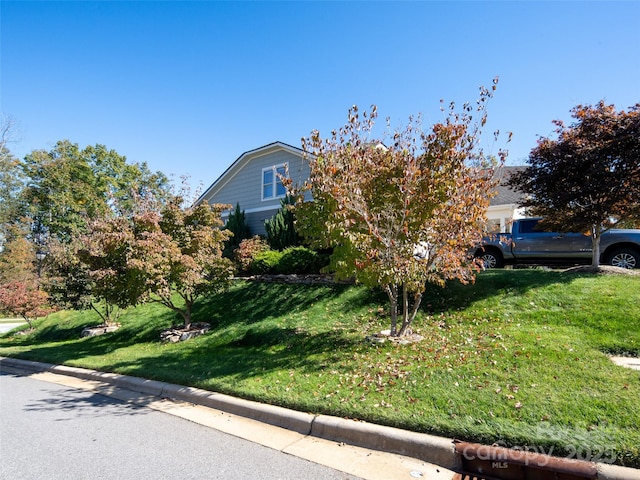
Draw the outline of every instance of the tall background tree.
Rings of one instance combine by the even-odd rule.
[[[145,163],[127,163],[126,158],[102,145],[88,146],[81,150],[78,145],[65,140],[59,141],[51,151],[37,150],[32,152],[20,163],[26,180],[26,185],[22,193],[22,214],[31,219],[35,234],[41,237],[54,238],[64,242],[86,231],[87,222],[106,213],[116,201],[120,205],[132,207],[134,194],[142,196],[152,194],[158,197],[168,197],[169,181],[161,172],[151,173]]]
[[[640,103],[628,109],[617,111],[614,105],[608,105],[601,101],[595,105],[578,105],[570,112],[575,120],[569,127],[559,120],[554,121],[556,138],[539,138],[537,146],[531,151],[526,169],[513,175],[508,183],[527,195],[523,205],[528,208],[530,214],[544,217],[544,224],[548,229],[573,232],[588,233],[592,239],[593,248],[592,267],[598,267],[600,263],[600,241],[602,233],[615,226],[640,224]]]
[[[3,116],[0,120],[0,313],[22,317],[33,329],[33,320],[52,311],[48,295],[41,287],[41,264],[34,246],[27,238],[29,231],[21,222],[17,221],[20,217],[20,193],[24,185],[20,163],[9,149],[9,144],[15,137],[14,123],[10,117]]]
[[[303,140],[303,148],[310,162],[311,174],[305,189],[311,189],[314,201],[299,204],[298,225],[303,235],[317,247],[333,246],[332,265],[339,277],[353,277],[367,285],[380,287],[387,293],[390,303],[391,336],[406,335],[421,303],[426,281],[442,285],[448,279],[458,279],[463,282],[471,281],[478,266],[467,254],[470,247],[480,240],[485,229],[487,207],[496,186],[492,166],[486,164],[479,144],[482,126],[486,123],[486,102],[494,94],[496,80],[492,89],[482,88],[476,108],[467,103],[459,113],[454,104],[450,104],[445,120],[424,131],[419,118],[411,118],[404,129],[389,133],[383,138],[373,138],[371,131],[377,117],[377,108],[361,114],[357,107],[350,109],[348,123],[325,140],[317,130]]]
[[[10,117],[3,117],[0,121],[0,248],[10,236],[11,225],[13,220],[19,217],[19,202],[20,192],[24,186],[22,172],[18,159],[12,154],[9,148],[9,144],[14,136],[14,131],[13,122]]]

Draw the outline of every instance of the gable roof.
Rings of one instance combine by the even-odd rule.
[[[495,172],[500,178],[500,182],[497,188],[497,195],[490,200],[490,206],[514,204],[519,204],[524,199],[524,195],[508,186],[507,183],[509,179],[514,173],[521,171],[528,167],[522,166],[503,166]]]
[[[284,150],[298,156],[302,157],[305,152],[301,149],[279,141],[274,142],[243,153],[212,183],[198,199],[195,203],[200,204],[204,199],[212,196],[221,188],[225,185],[251,160],[260,156],[265,155],[280,150]]]
[[[280,150],[283,150],[298,156],[303,157],[304,151],[300,148],[285,143],[280,141],[276,141],[257,148],[244,152],[208,187],[195,203],[199,204],[205,199],[211,197],[225,185],[248,163],[255,158]],[[512,174],[524,170],[527,166],[503,166],[495,172],[501,179],[497,188],[498,194],[491,199],[490,206],[515,204],[518,205],[524,198],[523,194],[514,190],[506,184]]]

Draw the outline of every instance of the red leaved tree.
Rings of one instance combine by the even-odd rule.
[[[222,256],[224,243],[230,236],[228,231],[222,229],[221,212],[231,208],[227,205],[210,205],[206,203],[189,207],[182,207],[182,197],[177,197],[155,209],[141,200],[137,211],[127,216],[110,216],[93,222],[85,239],[86,248],[81,254],[82,261],[88,266],[93,283],[93,292],[110,303],[123,307],[149,301],[160,303],[183,317],[185,329],[190,327],[193,306],[198,298],[225,290],[230,284],[233,274],[232,262]]]
[[[49,295],[41,289],[40,264],[36,256],[36,250],[33,244],[14,230],[15,236],[4,245],[4,249],[0,253],[0,309],[3,313],[23,318],[33,329],[33,320],[47,315],[55,310],[49,304]]]
[[[33,330],[33,321],[40,317],[44,317],[55,310],[49,306],[49,299],[48,295],[44,290],[40,289],[37,282],[29,281],[13,281],[0,286],[0,310],[11,315],[23,318]]]
[[[600,239],[603,232],[618,225],[640,224],[640,103],[626,111],[617,111],[613,105],[607,105],[602,101],[595,105],[580,105],[571,110],[575,122],[568,127],[561,121],[553,121],[556,126],[556,138],[541,138],[535,148],[531,151],[526,169],[513,175],[508,183],[527,195],[522,205],[529,208],[530,214],[543,216],[545,225],[550,229],[591,234],[593,247],[592,267],[598,267],[600,260]],[[631,251],[620,258],[619,264],[625,266],[628,258],[636,267],[640,252]],[[616,259],[606,259],[616,264]]]

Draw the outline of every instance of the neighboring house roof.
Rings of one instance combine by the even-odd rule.
[[[526,166],[503,166],[495,173],[501,177],[500,183],[497,188],[498,194],[491,199],[490,206],[515,204],[519,205],[524,198],[525,195],[513,189],[506,184],[510,177],[515,173],[524,170]]]
[[[301,149],[279,141],[277,141],[258,148],[244,152],[225,170],[197,200],[196,204],[201,203],[205,198],[209,198],[227,183],[250,161],[254,158],[270,153],[276,150],[285,150],[301,157],[305,152]]]

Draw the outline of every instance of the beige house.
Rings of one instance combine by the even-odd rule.
[[[501,181],[497,189],[498,193],[491,201],[487,214],[489,222],[489,229],[491,233],[510,233],[511,229],[511,221],[515,219],[523,218],[525,215],[524,209],[519,205],[524,195],[517,192],[507,186],[506,183],[511,175],[516,172],[526,168],[522,166],[504,166],[496,173],[501,177]]]

